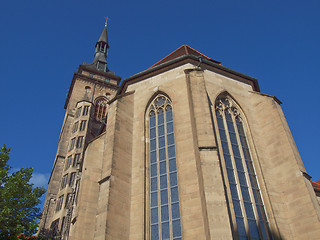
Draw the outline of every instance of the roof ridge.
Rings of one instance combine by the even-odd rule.
[[[196,52],[197,53],[201,56],[202,56],[208,60],[214,62],[218,64],[222,64],[218,61],[214,60],[191,47],[186,44],[184,44],[178,48],[170,53],[166,56],[151,66],[150,65],[149,69],[156,66],[169,61],[176,58],[180,56],[189,55],[195,55]],[[194,53],[192,53],[193,51]]]
[[[211,58],[207,56],[204,54],[203,54],[195,49],[187,45],[185,45],[196,52],[201,55],[205,56],[206,58],[211,59]]]
[[[175,50],[168,54],[168,55],[161,59],[157,62],[148,68],[151,68],[155,66],[163,60],[172,54],[177,51],[185,45],[183,45],[181,46]]]
[[[188,48],[187,49],[188,45],[184,44],[185,52],[186,50],[187,55],[189,55]]]

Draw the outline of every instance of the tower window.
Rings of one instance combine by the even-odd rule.
[[[100,71],[106,71],[106,64],[98,61],[97,64],[97,69]]]
[[[73,163],[73,167],[75,167],[80,161],[80,154],[75,154],[75,155]]]
[[[75,178],[75,174],[77,173],[74,172],[72,173],[71,173],[69,181],[69,187],[72,187],[74,183]]]
[[[76,145],[76,148],[81,148],[82,146],[84,137],[83,136],[79,136],[81,137],[78,137]]]
[[[216,116],[222,151],[222,157],[224,161],[226,177],[228,181],[229,190],[230,190],[228,195],[231,211],[235,218],[234,229],[238,232],[234,233],[241,239],[271,239],[269,229],[268,223],[255,171],[245,133],[245,123],[235,102],[229,96],[222,96],[217,99],[216,104]]]
[[[60,231],[62,234],[63,230],[65,223],[65,217],[63,217],[62,220],[61,227],[61,231]]]
[[[74,148],[75,142],[75,138],[72,138],[70,143],[69,150],[70,151]]]
[[[67,161],[65,166],[65,170],[66,170],[71,166],[72,162],[72,155],[70,155],[69,157],[68,155]]]
[[[149,118],[149,129],[148,133],[150,138],[149,153],[148,157],[149,161],[150,171],[148,175],[149,189],[149,194],[148,198],[150,226],[149,227],[151,240],[168,239],[172,239],[176,240],[181,239],[181,230],[180,213],[179,194],[177,176],[177,171],[175,153],[175,147],[173,123],[172,105],[170,99],[163,95],[158,95],[151,104],[148,112]]]
[[[70,193],[68,193],[66,198],[65,207],[65,208],[68,207],[69,202],[70,204],[72,194]]]
[[[89,106],[84,106],[83,110],[83,114],[81,115],[86,116],[87,116],[89,111]]]
[[[74,123],[73,131],[71,132],[75,133],[78,129],[78,126],[79,122],[78,121]]]
[[[107,99],[103,98],[100,98],[96,100],[95,107],[95,118],[96,120],[101,122],[106,118],[107,106]]]
[[[65,195],[61,195],[58,200],[56,207],[56,212],[60,210],[61,210],[63,202],[64,196]]]
[[[82,120],[80,126],[80,131],[81,131],[85,130],[86,126],[86,122],[88,122],[86,120]]]
[[[60,219],[59,218],[54,221],[52,223],[50,227],[52,234],[52,236],[57,236],[59,231],[58,232],[59,228],[58,229],[59,225],[59,221]],[[58,211],[57,209],[56,207],[56,211]]]
[[[78,118],[79,117],[81,113],[82,107],[79,107],[76,112],[76,116],[74,117]]]
[[[85,88],[87,95],[90,91],[91,87],[90,86],[86,86]]]
[[[68,178],[68,174],[64,175],[61,181],[61,189],[64,189],[66,187]]]

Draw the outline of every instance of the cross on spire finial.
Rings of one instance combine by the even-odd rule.
[[[108,24],[108,20],[109,20],[111,19],[107,17],[103,17],[106,19],[105,26],[105,28]]]

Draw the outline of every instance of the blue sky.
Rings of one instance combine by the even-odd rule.
[[[283,102],[282,107],[308,173],[315,181],[320,180],[320,160],[318,155],[320,130],[319,123],[320,114],[317,108],[320,101],[318,68],[320,61],[318,56],[320,52],[320,1],[316,0],[298,1],[294,0],[274,1],[241,0],[209,1],[167,1],[104,1],[100,0],[90,1],[76,0],[58,1],[35,0],[19,1],[1,1],[0,8],[1,35],[0,40],[0,69],[1,93],[0,144],[4,143],[12,148],[10,164],[15,168],[30,166],[34,168],[34,184],[45,186],[51,171],[57,147],[58,139],[65,111],[63,107],[73,74],[81,62],[89,62],[93,60],[94,46],[104,26],[104,16],[109,16],[109,68],[124,79],[147,68],[183,44],[187,44],[208,56],[221,62],[225,66],[257,78],[262,92],[275,96]]]

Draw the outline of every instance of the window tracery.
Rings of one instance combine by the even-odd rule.
[[[239,109],[237,105],[228,95],[225,94],[217,98],[215,105],[216,113],[216,117],[222,150],[225,167],[226,176],[230,192],[228,196],[229,200],[229,205],[233,212],[232,214],[236,220],[233,222],[236,235],[241,239],[271,239],[269,227],[259,186],[245,132],[246,125],[242,117]]]
[[[99,98],[96,100],[95,107],[95,115],[94,115],[96,120],[100,122],[101,122],[106,118],[107,106],[107,99],[105,98]]]
[[[149,167],[148,180],[149,184],[148,197],[149,201],[148,203],[150,239],[152,240],[167,239],[180,240],[182,235],[181,230],[179,194],[177,176],[173,122],[172,104],[169,98],[162,94],[158,94],[151,103],[147,114],[149,118],[148,127],[148,135],[150,139],[149,152]]]

